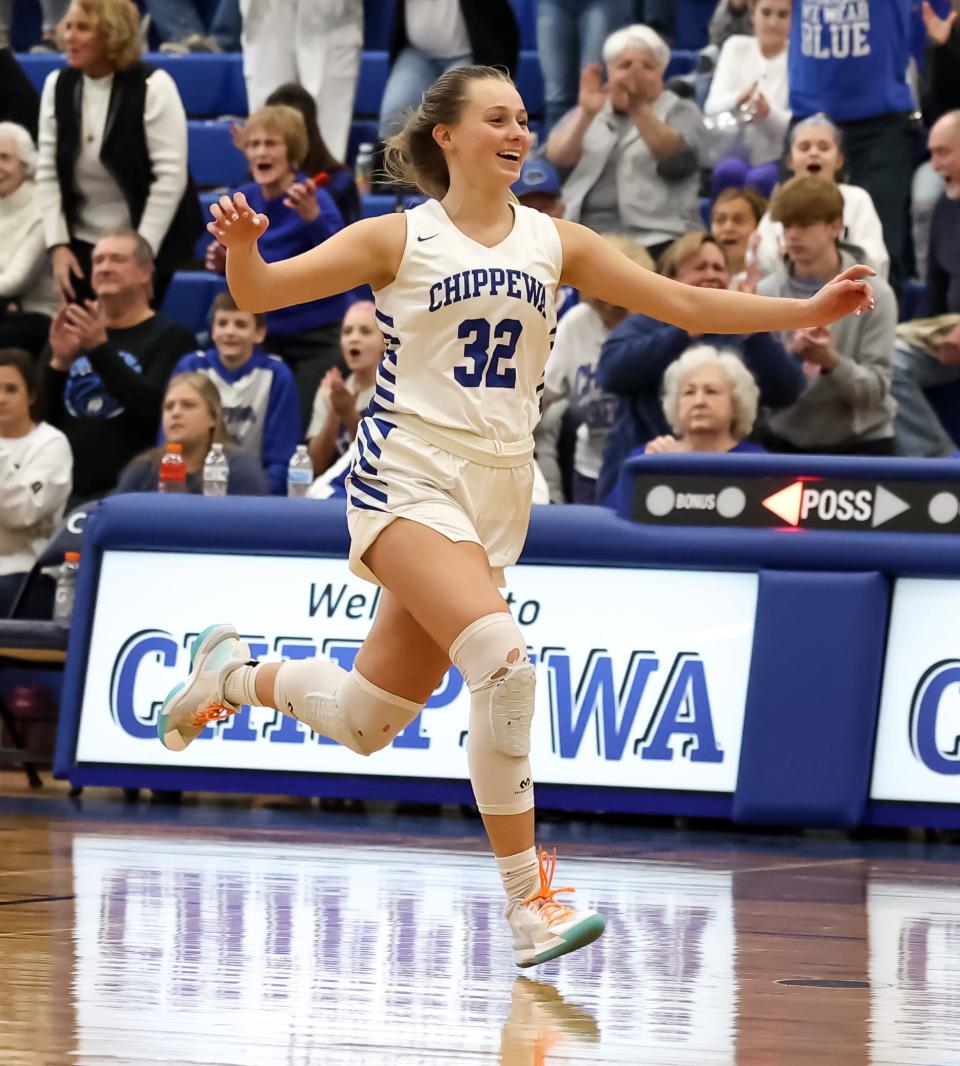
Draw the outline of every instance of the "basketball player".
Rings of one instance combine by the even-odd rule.
[[[351,570],[384,588],[378,615],[350,673],[326,659],[256,664],[233,626],[211,625],[193,643],[189,677],[170,692],[159,715],[158,736],[169,749],[183,750],[205,727],[247,705],[273,707],[364,756],[388,746],[419,712],[453,662],[471,693],[467,758],[471,782],[503,882],[516,964],[533,966],[590,943],[604,931],[603,916],[560,903],[551,883],[556,860],[534,846],[534,796],[528,756],[536,677],[525,639],[500,592],[504,567],[517,562],[527,531],[531,500],[533,442],[546,361],[555,331],[555,294],[559,284],[571,284],[587,296],[659,317],[693,333],[744,333],[822,325],[872,305],[866,267],[852,267],[809,300],[776,299],[680,285],[637,266],[594,232],[513,203],[508,189],[517,179],[530,144],[526,112],[513,82],[496,68],[462,67],[442,75],[425,93],[421,106],[387,148],[386,163],[393,176],[422,190],[430,199],[405,213],[359,221],[302,256],[266,265],[256,247],[267,221],[250,210],[241,193],[212,205],[209,229],[227,248],[227,282],[239,307],[261,312],[371,284],[388,349],[378,369],[375,396],[360,424],[347,483]]]

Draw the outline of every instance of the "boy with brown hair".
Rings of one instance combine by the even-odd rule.
[[[264,315],[239,310],[228,291],[217,294],[211,309],[211,334],[214,347],[204,352],[198,351],[182,357],[171,375],[196,370],[210,377],[220,393],[225,424],[231,436],[242,451],[259,459],[267,473],[272,494],[283,495],[286,491],[287,465],[300,440],[300,407],[293,373],[279,357],[267,354],[260,346],[264,340],[266,328]]]
[[[802,361],[809,380],[803,394],[793,403],[768,417],[762,442],[776,451],[882,455],[893,455],[893,418],[895,407],[890,390],[897,315],[896,299],[888,284],[878,276],[870,278],[877,309],[859,317],[851,316],[830,326],[801,329],[785,337],[785,343]],[[840,241],[843,228],[843,196],[835,183],[822,178],[807,176],[792,178],[775,193],[770,206],[771,217],[784,225],[785,264],[758,284],[757,294],[801,299],[810,296],[858,259]]]

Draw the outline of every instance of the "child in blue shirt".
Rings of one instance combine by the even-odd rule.
[[[198,371],[208,376],[216,385],[221,398],[224,419],[228,432],[242,452],[257,457],[266,470],[272,494],[284,495],[286,491],[287,464],[301,439],[299,402],[293,373],[279,357],[267,354],[259,347],[265,336],[264,316],[238,310],[229,292],[221,292],[213,302],[211,329],[214,348],[184,356],[174,369],[173,375],[189,371]]]

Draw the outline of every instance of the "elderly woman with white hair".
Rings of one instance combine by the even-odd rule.
[[[738,355],[707,345],[699,345],[689,349],[668,368],[664,376],[662,405],[665,417],[674,434],[659,436],[648,442],[635,453],[694,452],[763,452],[764,448],[747,440],[757,418],[759,389],[753,376]]]
[[[604,85],[600,64],[590,64],[582,71],[578,104],[553,131],[546,145],[546,156],[554,165],[571,170],[564,186],[566,217],[602,232],[625,232],[647,248],[654,257],[676,238],[701,226],[698,197],[700,169],[703,164],[705,133],[702,114],[696,105],[664,88],[663,75],[670,58],[670,48],[656,32],[644,25],[631,25],[612,33],[605,42],[602,51],[609,78]]]
[[[37,154],[31,137],[22,126],[9,122],[0,122],[0,348],[23,348],[36,357],[46,343],[51,318],[58,302],[45,245],[42,220],[34,182]]]

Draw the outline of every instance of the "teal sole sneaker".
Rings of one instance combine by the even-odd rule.
[[[187,678],[173,687],[162,705],[157,723],[158,738],[169,750],[182,751],[212,722],[223,720],[238,711],[240,707],[225,700],[222,687],[229,673],[250,661],[249,646],[241,640],[234,627],[229,625],[212,625],[200,632],[191,646],[190,668]]]

